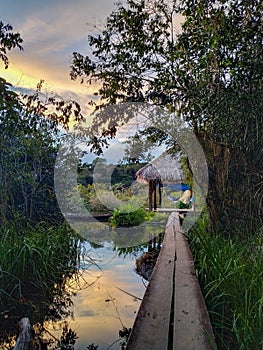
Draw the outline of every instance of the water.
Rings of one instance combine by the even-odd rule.
[[[77,335],[78,339],[76,340],[75,349],[85,349],[88,345],[93,343],[98,346],[98,350],[115,349],[120,349],[120,343],[125,340],[119,338],[119,330],[132,327],[134,321],[146,288],[147,281],[137,274],[135,270],[135,264],[136,260],[147,248],[141,248],[141,253],[136,253],[120,254],[118,250],[114,250],[113,244],[109,242],[105,242],[97,248],[93,248],[89,243],[85,243],[85,258],[82,264],[81,277],[77,281],[70,281],[69,290],[74,290],[78,293],[72,298],[73,304],[72,308],[73,316],[67,319],[68,325]],[[48,323],[44,327],[58,339],[61,333],[61,327],[57,324]],[[55,325],[57,331],[53,330]]]
[[[76,240],[69,240],[69,244],[73,244],[77,251],[81,253],[75,270],[75,261],[77,254],[68,258],[68,264],[73,263],[74,274],[67,274],[67,262],[57,266],[60,278],[55,283],[50,283],[48,276],[41,289],[33,288],[35,284],[30,284],[28,290],[25,289],[21,299],[13,300],[8,299],[8,303],[2,303],[0,311],[0,349],[6,350],[14,347],[17,329],[17,323],[24,317],[28,318],[34,330],[33,342],[30,349],[61,349],[76,350],[93,349],[104,350],[108,349],[115,350],[121,349],[121,344],[127,339],[122,331],[123,338],[118,335],[120,331],[127,330],[132,327],[148,282],[149,272],[153,269],[154,261],[160,248],[163,231],[163,225],[150,225],[131,230],[110,231],[113,240],[105,239],[109,236],[109,230],[105,233],[100,231],[100,236],[91,231],[94,236],[92,242],[88,241],[82,242],[79,250]],[[60,345],[63,337],[66,342],[67,347]],[[32,255],[32,261],[38,259],[39,255]],[[131,245],[136,241],[141,241],[141,245]],[[148,277],[143,278],[138,273]],[[88,347],[93,343],[95,347]]]

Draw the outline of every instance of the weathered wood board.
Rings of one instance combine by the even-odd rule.
[[[175,350],[206,350],[211,349],[211,342],[214,338],[212,329],[209,317],[205,303],[195,271],[193,259],[188,243],[181,229],[178,218],[175,219],[176,243],[176,258],[175,281],[175,291],[174,295],[175,299],[174,306],[174,325],[173,348]]]
[[[173,282],[175,254],[175,239],[173,227],[173,218],[169,219],[166,228],[166,232],[162,248],[158,258],[150,281],[148,285],[130,336],[128,342],[126,349],[129,350],[160,350],[167,349],[168,341],[170,318],[170,313],[173,294]]]
[[[166,229],[163,245],[160,253],[150,281],[148,285],[133,327],[126,349],[131,350],[211,350],[214,337],[209,317],[197,277],[196,277],[192,255],[187,241],[183,233],[179,220],[178,213],[172,213],[169,218]]]

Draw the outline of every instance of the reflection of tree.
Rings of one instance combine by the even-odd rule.
[[[137,241],[140,234],[145,239],[148,237],[147,241],[144,241],[144,244],[138,245],[124,246],[123,241],[127,239],[127,235],[129,235],[129,231],[120,231],[116,233],[115,242],[115,250],[117,250],[119,255],[123,255],[125,257],[128,255],[139,256],[136,260],[136,267],[135,269],[136,273],[140,275],[147,280],[149,280],[157,259],[158,255],[160,251],[164,233],[162,225],[155,226],[144,226],[137,229],[137,233],[136,237],[132,237]],[[136,231],[132,233],[136,235]],[[125,243],[132,242],[133,241],[128,241]],[[117,247],[119,243],[120,247]],[[131,236],[133,234],[130,232]]]
[[[74,346],[77,338],[77,333],[68,327],[67,323],[65,323],[63,327],[62,334],[60,339],[55,347],[56,350],[74,350]]]
[[[127,329],[129,328],[124,327],[120,330],[119,331],[119,337],[123,339],[123,340],[120,345],[121,345],[121,350],[125,350],[126,349],[126,345],[130,334],[131,332],[131,328]]]
[[[112,233],[108,224],[107,225],[103,223],[98,221],[88,222],[83,222],[71,219],[71,224],[77,232],[79,232],[82,237],[90,242],[101,245],[102,244],[106,241],[110,241],[112,237]]]
[[[57,338],[41,325],[39,324],[33,330],[33,327],[31,331],[33,338],[30,336],[29,344],[27,342],[24,346],[23,342],[16,350],[25,350],[29,348],[31,350],[46,350],[50,349],[59,350],[74,350],[75,348],[76,341],[78,338],[77,333],[69,327],[68,322],[65,321],[62,326],[62,332],[60,338]],[[118,331],[119,338],[111,344],[112,345],[118,342],[121,350],[125,349],[131,330],[131,328],[128,328],[123,325],[119,332]],[[99,346],[92,343],[85,348],[88,350],[95,350],[99,349]]]
[[[2,311],[0,326],[0,342],[5,343],[10,345],[16,333],[16,325],[23,315],[27,315],[33,324],[43,325],[44,321],[57,321],[65,318],[71,315],[72,313],[69,308],[72,304],[71,293],[66,291],[65,285],[62,285],[57,288],[51,287],[49,291],[45,290],[41,296],[40,292],[37,296],[32,296],[31,300],[25,303],[22,301],[18,301],[10,302],[5,305],[8,309]],[[46,293],[49,295],[44,295]]]
[[[115,245],[114,250],[118,250],[118,255],[121,256],[125,257],[128,256],[137,256],[147,247],[147,243],[144,243],[146,244],[136,246],[128,247],[116,247]]]
[[[138,274],[148,281],[151,277],[155,264],[161,248],[161,244],[163,239],[164,233],[160,233],[158,236],[149,241],[147,247],[147,251],[143,253],[140,257],[136,259],[136,268],[135,270],[137,274]]]
[[[135,252],[139,249],[140,250],[141,245],[147,246],[148,242],[156,236],[157,236],[163,231],[165,224],[159,223],[155,225],[147,224],[143,224],[135,227],[125,228],[124,227],[120,228],[116,228],[112,233],[113,241],[115,246],[120,254],[126,254],[131,252]]]
[[[92,344],[88,345],[87,349],[90,350],[97,350],[98,348],[98,346],[95,346],[93,342]]]

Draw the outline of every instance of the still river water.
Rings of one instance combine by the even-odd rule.
[[[86,245],[87,262],[88,268],[81,272],[81,277],[76,286],[77,295],[72,298],[73,304],[73,319],[69,317],[69,327],[77,333],[78,338],[75,345],[75,349],[85,349],[89,344],[93,343],[99,346],[98,350],[115,349],[120,349],[120,345],[118,341],[119,335],[119,331],[124,327],[128,328],[132,327],[137,312],[140,305],[140,300],[143,296],[147,282],[135,272],[135,264],[136,258],[135,254],[119,255],[118,251],[114,251],[112,243],[106,242],[99,248],[92,248],[87,242]],[[52,325],[45,326],[55,335],[55,333]],[[74,281],[70,288],[74,288]]]
[[[119,331],[124,328],[128,329],[132,327],[147,285],[148,281],[136,272],[136,261],[149,252],[156,257],[160,248],[161,244],[162,235],[160,235],[164,230],[164,225],[162,224],[155,227],[149,227],[152,239],[146,240],[150,236],[148,232],[142,235],[144,244],[130,247],[128,246],[120,248],[117,246],[123,246],[122,240],[115,237],[115,242],[105,240],[96,244],[85,242],[84,247],[84,254],[80,263],[80,277],[77,282],[74,280],[69,283],[69,290],[76,290],[76,295],[72,297],[73,304],[72,309],[73,316],[67,319],[69,328],[76,332],[77,338],[75,345],[75,350],[85,350],[90,343],[98,346],[98,350],[121,350],[121,344],[125,339],[119,337]],[[61,334],[61,324],[45,324],[46,329],[58,339]],[[121,232],[119,238],[125,234]],[[129,230],[128,235],[132,234]]]
[[[91,350],[121,350],[121,344],[127,339],[119,336],[119,331],[131,328],[133,324],[148,283],[149,273],[152,269],[160,248],[167,218],[166,217],[155,222],[151,221],[150,225],[146,224],[133,228],[111,230],[108,225],[104,225],[102,230],[100,225],[77,223],[79,231],[84,239],[80,242],[76,274],[70,279],[65,279],[64,287],[60,290],[59,285],[50,286],[52,299],[45,299],[46,291],[43,290],[43,297],[38,293],[39,298],[33,302],[33,297],[26,301],[22,300],[13,305],[1,305],[0,322],[0,350],[9,350],[14,348],[16,337],[15,325],[23,317],[27,317],[34,329],[32,349],[49,350],[53,349],[82,350],[86,349]],[[70,335],[77,341],[69,342],[63,347],[60,340],[64,333],[66,324],[66,336]]]

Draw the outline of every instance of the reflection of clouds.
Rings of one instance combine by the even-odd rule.
[[[127,328],[132,327],[136,314],[140,304],[140,301],[118,289],[119,288],[141,299],[146,289],[141,282],[141,277],[134,272],[135,262],[135,257],[127,257],[125,258],[119,257],[107,246],[93,251],[94,257],[97,255],[104,260],[99,264],[102,271],[102,275],[100,279],[90,287],[84,289],[73,298],[74,308],[74,321],[70,321],[70,327],[76,331],[79,338],[76,345],[76,349],[82,348],[93,342],[98,345],[101,350],[105,349],[114,341],[118,338],[118,332],[122,327],[122,322]],[[92,280],[98,273],[98,269],[94,267],[94,270],[84,271],[84,279],[88,282]],[[116,349],[121,348],[117,345]]]
[[[78,317],[92,317],[96,315],[94,312],[95,311],[89,310],[83,310],[79,312]]]
[[[116,303],[124,306],[126,305],[134,305],[134,299],[126,293],[122,292],[117,288],[124,290],[140,298],[142,297],[145,288],[139,283],[140,279],[132,270],[134,269],[134,261],[130,264],[122,267],[118,266],[110,271],[104,271],[103,276],[94,284],[92,286],[81,291],[74,302],[75,308],[74,317],[83,316],[83,310],[87,310],[95,315],[100,314],[102,311],[105,318],[105,309],[107,315],[116,316],[116,311],[111,302],[105,302],[105,300],[114,299]]]

